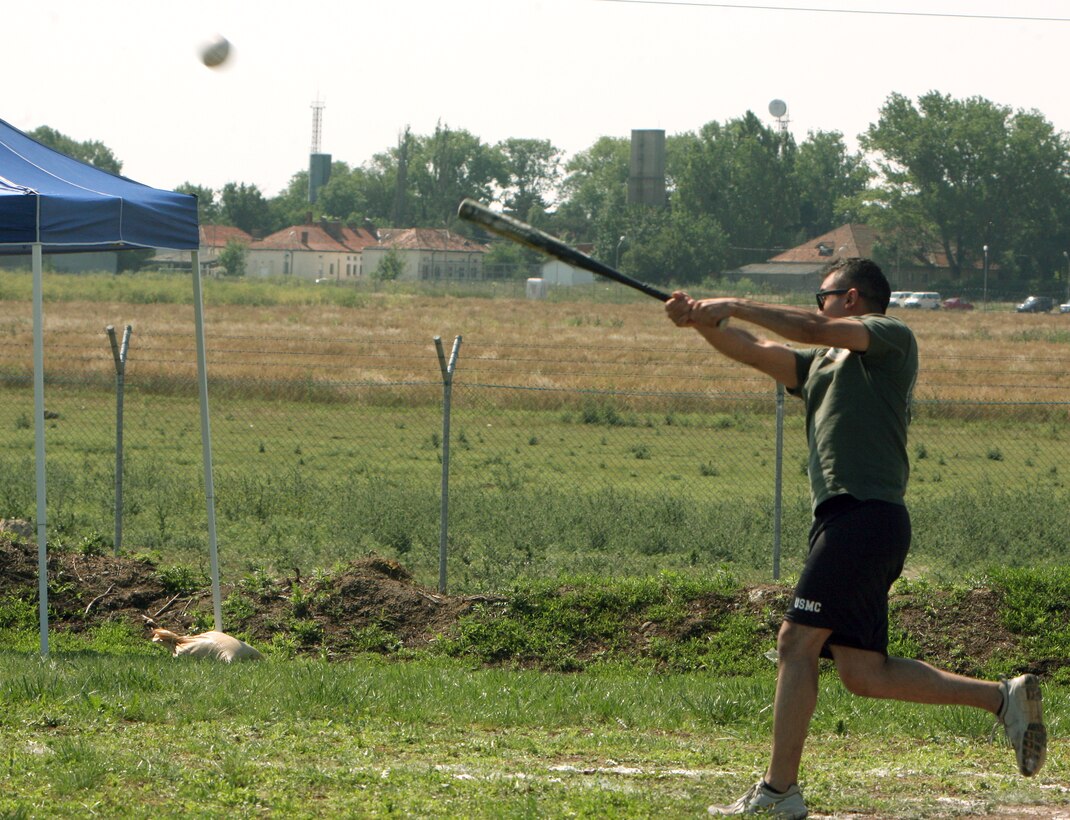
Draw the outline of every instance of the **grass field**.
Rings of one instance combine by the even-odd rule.
[[[456,398],[450,478],[451,588],[461,591],[490,590],[526,576],[540,577],[578,571],[610,574],[729,565],[741,574],[767,578],[770,567],[774,424],[771,413],[637,414],[633,423],[607,423],[604,405],[599,412],[500,409]],[[329,403],[224,399],[217,402],[213,425],[216,503],[224,574],[247,574],[255,565],[279,572],[298,566],[307,571],[372,551],[404,561],[427,584],[437,578],[441,471],[441,419],[436,407],[345,406]],[[1066,432],[1053,421],[922,418],[912,428],[912,507],[917,541],[908,571],[948,577],[983,573],[990,564],[1037,565],[1062,562],[1066,522]],[[125,402],[124,542],[127,552],[149,551],[164,560],[203,567],[205,521],[203,476],[196,406],[186,397],[134,394]],[[58,416],[48,426],[50,519],[55,543],[75,546],[87,537],[111,540],[114,509],[114,439],[106,393],[57,386],[49,391],[48,408]],[[33,518],[33,438],[25,389],[5,389],[0,404],[0,501],[4,517]],[[801,417],[788,417],[785,430],[783,563],[789,573],[799,565],[808,519]]]
[[[723,627],[670,647],[652,640],[643,654],[629,650],[574,657],[568,673],[548,670],[583,643],[619,644],[628,629],[679,625],[694,633],[694,602],[737,588],[727,576],[712,585],[664,576],[616,583],[576,578],[559,590],[548,582],[513,591],[499,619],[472,610],[453,630],[423,648],[382,656],[377,648],[340,663],[294,658],[279,641],[257,641],[269,658],[260,664],[227,666],[165,657],[127,622],[97,618],[93,627],[59,632],[47,661],[34,656],[33,605],[0,594],[0,739],[6,787],[0,795],[1,816],[214,816],[224,812],[299,816],[630,817],[698,816],[708,802],[731,800],[760,774],[768,752],[774,669],[761,654],[772,642],[771,614],[759,603],[752,615],[725,609]],[[1060,614],[1070,577],[1063,572],[1004,572],[994,581],[1003,602],[996,610],[970,612],[960,645],[937,650],[955,669],[973,663],[966,645],[978,645],[977,624],[1004,624],[1020,636],[1020,656],[999,648],[981,673],[988,676],[1060,657],[1059,683],[1046,682],[1045,699],[1051,740],[1047,767],[1031,781],[1016,776],[1011,751],[991,738],[992,718],[973,711],[864,700],[847,695],[830,668],[825,669],[802,781],[815,815],[875,818],[1058,816],[1070,803],[1066,740],[1068,630]],[[923,582],[901,582],[893,605],[895,651],[911,653],[914,640],[949,638],[952,632],[924,626],[931,618],[960,621],[954,610],[976,599],[966,587],[941,593]],[[922,616],[907,632],[906,609]]]
[[[732,800],[760,775],[767,752],[773,672],[749,678],[717,679],[706,674],[656,675],[617,670],[571,675],[488,669],[443,662],[384,663],[370,660],[338,665],[296,661],[230,668],[198,662],[181,666],[163,657],[76,653],[49,661],[0,652],[0,726],[5,786],[0,796],[0,814],[6,817],[174,817],[219,815],[529,817],[690,817],[702,815],[707,804]],[[1054,742],[1045,771],[1030,781],[1017,776],[1010,750],[989,738],[992,720],[964,710],[858,700],[848,695],[833,677],[824,677],[802,782],[811,808],[820,815],[873,817],[1052,816],[1069,805],[1065,737],[1066,690],[1051,686],[1046,693]]]

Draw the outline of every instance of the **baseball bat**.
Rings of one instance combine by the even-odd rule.
[[[630,277],[528,224],[514,218],[492,211],[484,205],[471,199],[464,199],[457,210],[460,218],[478,225],[497,235],[546,254],[577,268],[586,270],[625,285],[664,302],[670,299],[670,295],[650,285]]]

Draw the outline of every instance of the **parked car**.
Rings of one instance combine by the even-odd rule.
[[[1059,312],[1065,314],[1070,313],[1070,302],[1059,305]]]
[[[1043,296],[1029,296],[1024,302],[1016,306],[1016,312],[1023,313],[1048,312],[1052,310],[1055,301],[1052,298]]]
[[[890,296],[889,307],[903,307],[906,299],[913,294],[912,292],[906,291],[893,291]]]
[[[903,306],[907,308],[922,309],[939,309],[941,305],[941,297],[939,293],[935,292],[914,292],[904,301]]]
[[[970,310],[974,309],[974,305],[966,299],[959,297],[953,297],[943,301],[942,306],[943,309],[952,310]]]

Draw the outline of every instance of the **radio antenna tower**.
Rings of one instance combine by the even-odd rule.
[[[319,154],[321,150],[322,113],[325,106],[325,102],[320,100],[317,94],[317,98],[312,104],[313,117],[311,151],[312,154]]]

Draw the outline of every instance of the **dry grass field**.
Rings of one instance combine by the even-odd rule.
[[[441,381],[433,337],[441,336],[447,355],[456,336],[463,336],[456,377],[470,383],[503,384],[551,390],[624,390],[662,394],[768,393],[768,382],[761,376],[713,355],[697,335],[671,327],[654,301],[644,299],[620,303],[557,300],[549,301],[369,293],[345,305],[327,301],[259,306],[211,302],[211,290],[206,298],[206,330],[210,377],[218,386],[251,382],[344,384]],[[922,358],[918,398],[954,402],[1065,403],[1070,400],[1070,314],[1021,315],[1002,304],[968,312],[897,311],[917,332]],[[80,377],[90,373],[113,378],[114,366],[104,326],[133,326],[127,373],[165,388],[170,379],[185,384],[195,373],[193,314],[190,304],[107,301],[57,301],[45,303],[46,368],[50,375]],[[28,301],[0,301],[5,306],[0,329],[7,341],[0,356],[0,368],[11,375],[31,366],[32,328]],[[242,283],[225,283],[222,288],[242,288]]]

